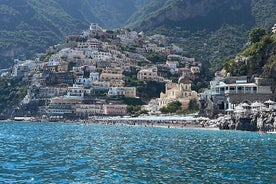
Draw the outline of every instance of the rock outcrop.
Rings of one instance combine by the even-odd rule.
[[[276,128],[276,119],[275,121],[276,116],[276,112],[257,112],[257,113],[246,115],[248,116],[230,115],[221,116],[218,118],[210,121],[207,126],[216,126],[223,130],[233,130],[252,131],[256,131],[260,130],[265,131],[274,131]]]

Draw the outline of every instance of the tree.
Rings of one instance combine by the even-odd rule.
[[[191,99],[189,103],[189,110],[198,110],[199,109],[199,105],[197,100],[195,99]]]
[[[154,63],[162,63],[166,62],[167,57],[165,56],[160,55],[154,52],[149,53],[146,57],[147,59]]]
[[[165,107],[160,108],[160,110],[161,112],[166,114],[167,113],[174,113],[180,110],[181,110],[181,108],[182,104],[178,101],[175,101],[171,102]]]
[[[251,31],[249,34],[249,40],[251,43],[255,43],[261,41],[262,37],[267,34],[266,33],[266,32],[263,28],[257,27],[259,28],[255,28],[252,30]]]

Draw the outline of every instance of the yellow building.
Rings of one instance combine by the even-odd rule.
[[[187,109],[189,105],[190,100],[193,99],[197,99],[197,92],[191,90],[191,82],[188,78],[184,77],[180,77],[178,81],[178,83],[168,83],[166,84],[165,93],[160,92],[160,98],[158,99],[159,105],[158,103],[159,107],[160,108],[169,104],[168,103],[175,101],[178,101],[182,103],[182,107],[183,109]]]

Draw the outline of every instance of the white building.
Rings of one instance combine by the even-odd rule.
[[[137,97],[136,96],[136,87],[111,87],[110,89],[109,87],[108,96],[123,96],[133,98]]]
[[[67,93],[66,97],[81,98],[83,98],[85,93],[85,89],[83,87],[79,87],[76,86],[72,87],[68,87]]]
[[[91,82],[98,82],[100,78],[100,76],[98,72],[91,72],[89,77],[91,77],[89,78],[93,81]]]

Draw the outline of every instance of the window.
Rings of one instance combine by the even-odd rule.
[[[221,87],[220,90],[220,94],[224,94],[225,92],[225,91],[224,87]]]
[[[251,93],[251,87],[245,87],[245,93]]]
[[[253,93],[257,93],[257,87],[253,87]]]

